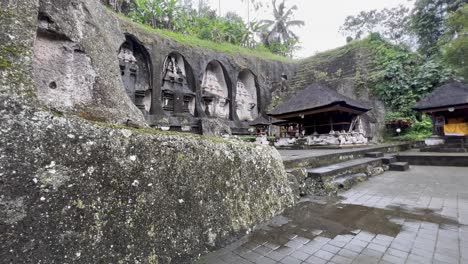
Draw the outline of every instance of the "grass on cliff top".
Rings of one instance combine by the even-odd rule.
[[[330,62],[336,60],[350,52],[360,49],[375,53],[377,50],[382,49],[399,50],[401,48],[390,43],[384,40],[378,36],[373,36],[372,35],[360,40],[354,40],[347,44],[343,46],[333,49],[318,53],[310,57],[300,60],[299,63],[306,64],[312,63],[313,64],[318,64],[326,62]]]
[[[195,36],[173,32],[171,31],[153,28],[147,25],[141,24],[133,21],[129,18],[121,14],[113,12],[111,9],[108,9],[120,19],[135,26],[136,27],[153,34],[157,34],[174,40],[180,44],[193,47],[198,47],[214,51],[231,55],[238,55],[238,54],[261,58],[261,59],[277,61],[289,63],[294,63],[295,61],[293,59],[275,54],[271,52],[265,47],[260,47],[253,49],[243,47],[229,43],[219,43],[207,40],[201,39]]]

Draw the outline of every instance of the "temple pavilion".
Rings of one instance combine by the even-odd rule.
[[[367,143],[367,139],[364,139],[365,135],[360,127],[360,116],[371,109],[364,104],[341,94],[334,90],[329,88],[322,84],[314,83],[298,93],[287,101],[270,112],[269,116],[282,121],[276,124],[284,125],[288,135],[292,127],[296,130],[295,134],[306,137],[310,135],[309,145],[315,144],[320,145],[327,144],[338,145],[362,143]]]
[[[468,136],[468,86],[458,81],[451,81],[434,90],[433,92],[416,104],[413,108],[415,110],[430,115],[433,120],[433,134],[439,136]]]

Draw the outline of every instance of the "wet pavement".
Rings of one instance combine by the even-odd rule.
[[[338,264],[345,263],[468,263],[468,168],[412,166],[410,172],[388,172],[357,185],[348,191],[341,193],[339,198],[325,198],[309,197],[304,199],[297,205],[258,228],[251,234],[220,250],[203,257],[199,263],[219,264],[232,263],[334,263]]]

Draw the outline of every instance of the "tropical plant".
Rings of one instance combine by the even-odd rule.
[[[379,33],[381,36],[395,44],[402,44],[409,41],[410,37],[408,34],[409,23],[410,19],[409,14],[410,9],[402,5],[389,9],[386,8],[382,10],[361,11],[357,16],[348,16],[340,30],[346,37],[350,37],[354,39],[359,39],[371,33]]]
[[[414,104],[438,86],[451,77],[452,72],[444,66],[442,62],[435,58],[429,59],[399,46],[393,45],[380,38],[378,34],[371,34],[371,41],[377,55],[377,59],[378,70],[371,77],[372,83],[368,86],[373,88],[374,93],[393,111],[402,113],[405,117],[412,117],[416,114],[410,109]]]
[[[411,31],[417,36],[420,51],[423,55],[430,56],[437,55],[440,51],[439,47],[441,43],[439,42],[440,38],[444,35],[447,29],[447,19],[449,14],[456,11],[461,7],[466,4],[466,0],[417,0],[415,3],[415,7],[412,11],[411,26]]]
[[[299,37],[293,32],[291,28],[297,26],[304,26],[304,21],[292,19],[293,13],[298,8],[295,4],[287,10],[284,0],[277,6],[276,4],[276,0],[272,0],[274,20],[262,20],[261,22],[265,27],[270,29],[266,32],[263,32],[262,36],[262,40],[265,45],[272,48],[271,50],[276,53],[279,53],[287,56],[289,52],[294,49],[294,46],[298,43]]]
[[[444,43],[446,43],[442,45],[442,53],[444,61],[454,69],[464,80],[468,80],[468,3],[450,15],[447,25],[448,29],[442,41]]]

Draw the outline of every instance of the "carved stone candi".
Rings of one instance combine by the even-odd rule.
[[[208,117],[216,117],[225,119],[229,119],[230,115],[230,103],[229,93],[224,73],[221,64],[218,62],[214,61],[209,63],[206,69],[202,82],[202,109]]]
[[[122,80],[127,94],[137,107],[145,114],[149,113],[151,106],[152,95],[151,94],[151,81],[150,62],[149,55],[145,48],[135,40],[129,36],[127,36],[119,51],[118,56]]]
[[[195,116],[195,93],[189,86],[187,80],[187,71],[183,57],[179,54],[175,53],[171,53],[166,59],[164,64],[163,81],[161,91],[161,100],[164,111],[172,115],[181,115],[188,114],[191,116]]]
[[[236,112],[238,117],[240,121],[246,122],[251,121],[258,117],[258,113],[257,90],[255,80],[255,76],[248,70],[243,70],[239,75],[236,92]]]

